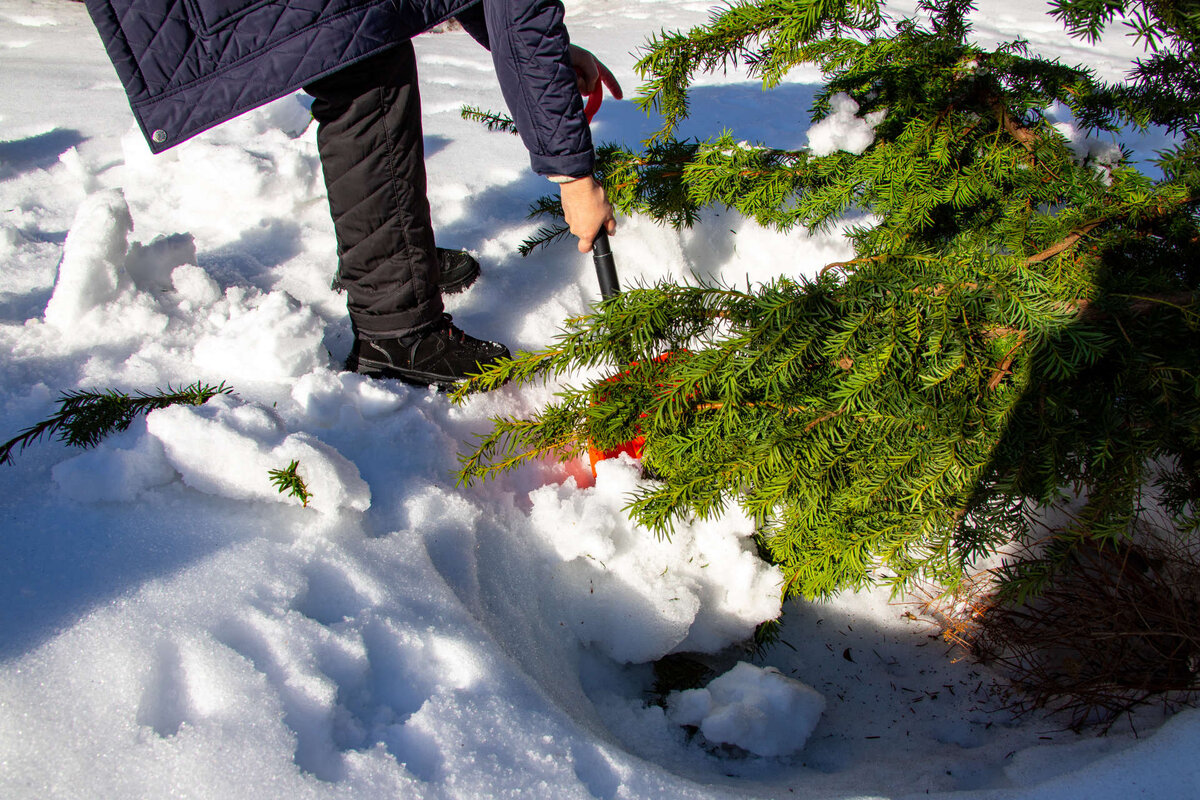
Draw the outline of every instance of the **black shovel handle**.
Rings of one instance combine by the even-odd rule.
[[[617,295],[620,290],[613,257],[607,232],[602,227],[593,240],[592,253],[601,293],[603,299],[608,299]]]

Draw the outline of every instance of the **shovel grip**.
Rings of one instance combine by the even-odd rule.
[[[607,232],[602,228],[593,240],[592,253],[602,298],[608,299],[617,295],[620,291],[615,265]]]

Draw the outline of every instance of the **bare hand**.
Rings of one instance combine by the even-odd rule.
[[[589,176],[560,185],[561,199],[565,219],[572,233],[579,238],[578,248],[583,254],[590,251],[597,232],[603,227],[610,235],[617,231],[612,206],[608,201],[603,188]],[[577,86],[581,94],[589,98],[586,110],[588,121],[599,107],[605,85],[616,99],[623,99],[622,89],[610,70],[590,52],[575,45],[570,45],[569,56],[576,74]]]
[[[571,233],[579,238],[578,249],[582,254],[590,251],[596,234],[602,227],[610,234],[616,233],[616,225],[611,204],[608,201],[603,187],[589,176],[560,185],[561,199],[565,219],[570,228]]]
[[[587,105],[589,120],[599,107],[604,87],[608,88],[613,97],[618,100],[623,98],[623,92],[616,78],[606,66],[588,51],[573,44],[569,48],[569,57],[576,73],[577,85],[581,95],[590,98]]]

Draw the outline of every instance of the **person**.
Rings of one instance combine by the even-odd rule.
[[[345,288],[354,338],[346,369],[426,385],[451,385],[510,353],[504,345],[468,336],[443,309],[442,292],[465,287],[479,270],[471,258],[436,248],[426,188],[418,76],[411,38],[452,17],[491,53],[503,95],[529,154],[532,169],[559,185],[565,218],[583,253],[601,229],[615,233],[613,210],[602,187],[593,179],[594,152],[582,97],[609,88],[617,98],[622,91],[609,70],[590,53],[570,43],[560,0],[257,0],[85,0],[151,150],[157,153],[236,115],[301,88],[311,95],[320,156],[338,248],[338,283]]]

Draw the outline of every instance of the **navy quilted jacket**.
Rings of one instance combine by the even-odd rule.
[[[287,94],[312,81],[424,31],[452,16],[459,16],[472,34],[491,49],[502,91],[538,174],[589,175],[595,156],[567,51],[568,39],[561,0],[133,0],[85,0],[128,96],[134,113],[153,151],[159,152],[240,113]]]

